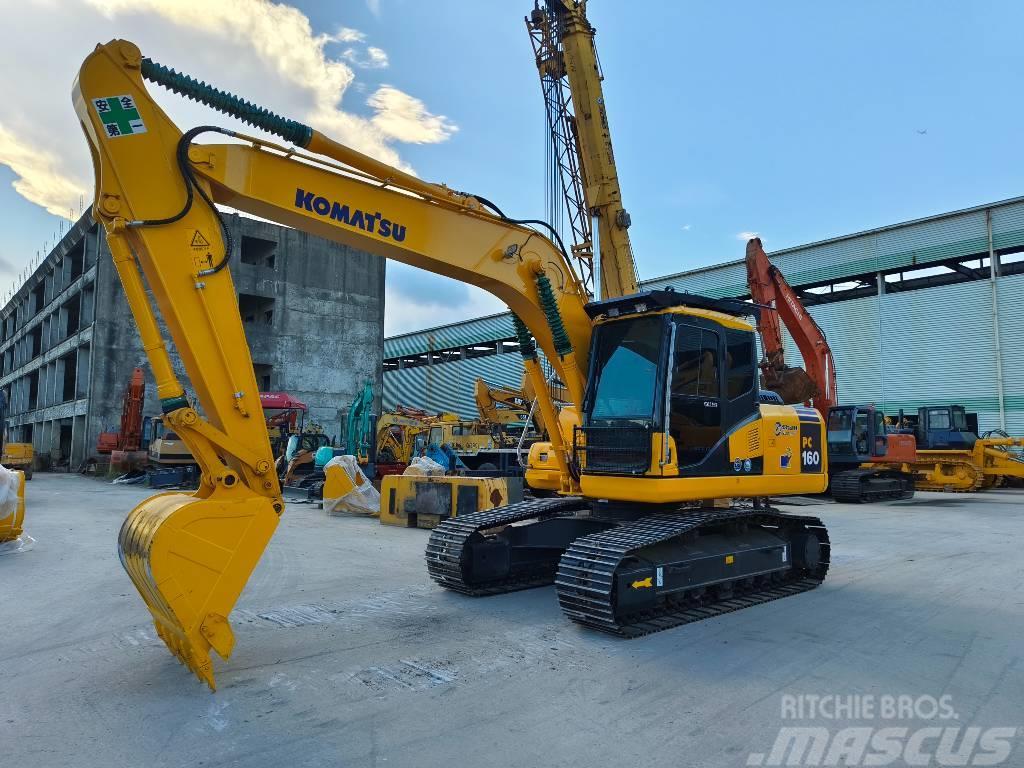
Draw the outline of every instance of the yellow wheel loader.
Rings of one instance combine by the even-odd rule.
[[[669,291],[640,292],[593,301],[556,233],[544,222],[511,219],[487,199],[421,180],[353,150],[298,122],[281,117],[143,57],[129,41],[113,40],[87,56],[73,88],[73,101],[95,165],[95,217],[101,224],[153,371],[165,423],[187,443],[203,473],[198,491],[163,493],[141,502],[127,517],[118,539],[122,563],[151,613],[160,636],[179,659],[212,688],[215,684],[211,650],[226,659],[235,646],[229,615],[285,510],[228,264],[235,246],[216,206],[220,204],[343,244],[479,286],[505,302],[513,312],[520,353],[534,389],[558,476],[557,496],[457,516],[435,527],[425,553],[429,575],[447,588],[479,596],[555,582],[560,604],[570,620],[629,637],[799,593],[822,583],[829,565],[829,537],[816,517],[779,513],[759,500],[769,495],[817,493],[826,488],[824,424],[815,410],[759,403],[754,328],[743,318],[757,309],[748,304]],[[287,144],[208,125],[181,132],[146,90],[146,80],[247,122]],[[563,433],[538,357],[542,348],[580,421]],[[174,343],[202,411],[191,407],[170,361],[167,343]],[[724,508],[713,501],[724,498],[754,498],[754,504]],[[223,143],[197,143],[201,134],[227,137]],[[628,278],[635,266],[621,263],[614,267]],[[157,309],[171,338],[161,338]]]

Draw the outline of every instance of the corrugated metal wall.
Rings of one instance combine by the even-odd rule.
[[[1000,427],[992,306],[992,283],[985,280],[837,302],[809,309],[826,333],[835,354],[841,403],[875,403],[890,411],[915,409],[920,405],[958,403],[978,413],[981,431]],[[984,255],[988,249],[987,214],[991,215],[993,244],[996,249],[1024,248],[1024,197],[771,253],[771,257],[795,287],[888,270],[913,269],[946,259]],[[385,407],[399,402],[435,410],[452,409],[467,417],[475,415],[471,385],[478,375],[493,384],[518,385],[522,371],[520,357],[514,353],[385,372]],[[1024,313],[1024,276],[1010,276],[997,279],[1006,428],[1011,434],[1024,435]],[[388,357],[511,337],[510,316],[498,315],[387,340]],[[744,262],[736,261],[643,282],[644,288],[668,287],[715,297],[739,296],[747,293]],[[793,342],[786,337],[787,354],[794,365],[802,362]]]
[[[1000,427],[992,307],[992,288],[989,280],[972,282],[821,305],[809,310],[826,334],[835,356],[840,403],[875,403],[888,412],[913,411],[925,404],[960,404],[977,413],[981,431]],[[1024,379],[1018,373],[1024,369],[1024,319],[1018,309],[1024,305],[1024,275],[998,278],[1000,325],[1007,429],[1011,434],[1024,435]],[[792,364],[803,364],[797,348],[787,334],[786,353]]]
[[[442,364],[424,365],[400,370],[386,371],[384,377],[383,409],[388,410],[400,405],[421,408],[430,412],[452,411],[467,419],[474,419],[478,416],[473,394],[474,382],[478,377],[493,385],[520,387],[523,371],[522,357],[516,352],[454,361]]]

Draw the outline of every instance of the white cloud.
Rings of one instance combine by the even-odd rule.
[[[434,143],[446,140],[457,130],[457,126],[450,122],[446,116],[430,114],[422,101],[388,85],[382,85],[366,102],[376,112],[371,122],[384,135],[399,141],[410,143]]]
[[[381,13],[380,0],[366,0],[366,6],[374,16],[379,17]]]
[[[329,42],[349,43],[354,42],[361,42],[365,41],[365,34],[358,30],[341,26],[335,35],[329,36]]]
[[[355,66],[364,69],[377,69],[386,68],[389,64],[389,60],[386,52],[379,48],[374,46],[367,46],[364,53],[354,48],[348,48],[343,53],[343,58]]]
[[[745,242],[750,240],[759,236],[759,233],[755,231],[741,231],[735,235],[735,239]]]
[[[397,262],[389,262],[385,290],[385,307],[384,334],[389,336],[504,311],[508,308],[501,300],[480,288],[437,275]]]
[[[444,141],[456,128],[448,119],[431,114],[423,102],[389,85],[370,118],[345,110],[343,100],[356,78],[350,63],[325,51],[328,44],[342,42],[359,51],[366,37],[361,31],[341,26],[333,35],[315,33],[308,18],[297,8],[267,0],[65,0],[61,2],[0,0],[0,13],[17,24],[0,49],[0,70],[16,76],[0,77],[0,162],[16,174],[15,188],[24,198],[62,216],[78,206],[79,196],[91,186],[91,162],[67,94],[69,84],[94,42],[120,37],[136,42],[146,56],[259,103],[278,113],[304,121],[353,148],[411,172],[394,145],[401,142],[422,143]],[[211,111],[150,85],[151,91],[174,121],[184,127],[211,120]],[[373,66],[385,66],[388,54],[380,48],[368,45],[363,56]],[[231,125],[251,133],[255,130],[218,114],[212,122]],[[45,58],[38,55],[38,40],[47,40]]]
[[[682,230],[685,231],[689,231],[693,228],[691,224],[686,224],[682,226]]]
[[[13,183],[15,190],[26,199],[44,208],[52,214],[67,218],[70,211],[75,211],[82,195],[91,196],[87,184],[80,178],[71,178],[60,170],[61,162],[57,155],[46,149],[33,146],[0,122],[0,164],[7,166],[17,177]]]

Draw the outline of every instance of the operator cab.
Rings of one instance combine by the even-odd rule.
[[[858,465],[886,455],[888,447],[883,413],[872,406],[838,406],[830,409],[827,422],[827,437],[830,465]]]
[[[652,465],[653,435],[667,432],[676,444],[680,476],[728,475],[732,472],[728,449],[728,436],[740,423],[760,417],[754,329],[738,318],[756,313],[754,305],[733,300],[717,300],[670,291],[653,291],[624,298],[588,304],[587,312],[603,320],[595,326],[590,353],[590,373],[583,405],[583,420],[573,441],[577,462],[585,473],[646,474]]]
[[[963,406],[953,405],[949,406],[919,408],[915,433],[919,447],[932,450],[972,450],[977,439],[976,432],[969,426],[968,417]]]

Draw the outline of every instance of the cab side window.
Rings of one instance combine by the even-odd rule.
[[[706,397],[717,398],[719,394],[718,338],[716,333],[689,326],[680,325],[677,329],[672,380],[672,396]]]
[[[755,381],[754,338],[752,333],[733,329],[726,329],[726,367],[728,372],[726,383],[726,392],[729,399],[734,399],[748,393],[753,389]]]

